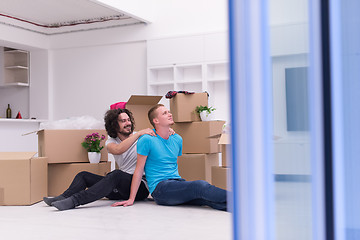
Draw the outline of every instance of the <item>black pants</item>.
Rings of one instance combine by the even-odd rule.
[[[69,197],[73,197],[75,201],[75,206],[83,205],[100,199],[105,197],[111,200],[127,200],[130,195],[130,189],[133,175],[127,173],[120,170],[115,170],[104,176],[97,175],[89,172],[84,171],[77,174],[69,187],[62,195],[67,198]],[[147,198],[149,194],[148,190],[142,181],[136,196],[136,201],[143,200]]]

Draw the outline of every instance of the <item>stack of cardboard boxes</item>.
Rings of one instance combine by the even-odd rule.
[[[107,162],[108,156],[107,152],[105,148],[101,151],[101,163],[97,164],[90,164],[88,159],[87,152],[81,145],[86,135],[95,132],[106,135],[105,130],[92,130],[42,130],[38,131],[38,157],[33,157],[37,154],[34,152],[4,152],[0,153],[0,205],[29,205],[41,201],[44,196],[53,196],[61,194],[66,190],[77,173],[81,171],[87,171],[101,175],[104,175],[110,171],[110,163]]]
[[[41,201],[44,196],[55,196],[64,192],[71,183],[76,174],[82,171],[87,171],[101,175],[107,174],[111,169],[111,164],[108,160],[108,154],[105,147],[101,152],[101,159],[99,164],[91,164],[88,159],[87,152],[81,145],[86,135],[96,132],[107,136],[106,130],[102,129],[68,130],[38,130],[38,157],[34,157],[36,153],[0,153],[0,205],[29,205]],[[194,110],[198,105],[208,106],[208,93],[198,93],[187,95],[179,93],[170,100],[170,108],[175,122],[173,129],[183,137],[183,155],[178,159],[179,171],[180,175],[187,180],[205,180],[209,182],[214,181],[215,167],[219,168],[219,158],[220,146],[217,138],[211,137],[221,134],[224,121],[212,121],[202,122]],[[162,96],[131,96],[125,106],[133,113],[136,123],[135,131],[146,128],[151,127],[147,117],[147,111],[161,100]],[[101,144],[105,144],[106,139]]]
[[[212,170],[212,184],[220,188],[231,190],[231,188],[228,183],[229,183],[230,169],[229,165],[230,149],[229,150],[230,144],[230,138],[229,134],[225,133],[222,133],[219,140],[219,144],[221,147],[222,157],[221,166],[213,166],[211,172]]]
[[[41,201],[44,196],[47,196],[47,158],[43,157],[33,157],[37,152],[0,152],[0,205],[29,205]]]
[[[81,143],[83,142],[86,135],[97,132],[101,135],[107,136],[105,129],[84,129],[68,130],[58,129],[56,130],[42,130],[38,131],[38,155],[41,157],[47,157],[48,161],[48,196],[56,196],[63,193],[70,185],[76,174],[82,171],[86,171],[100,175],[106,175],[110,170],[111,164],[108,160],[108,154],[106,148],[102,148],[100,163],[96,164],[90,163],[88,157],[86,149],[82,147]],[[101,146],[104,146],[107,137],[105,140],[101,142]]]
[[[178,93],[177,95],[170,99],[170,111],[172,111],[174,123],[173,128],[183,139],[183,155],[178,158],[178,163],[179,173],[181,177],[189,181],[198,180],[204,180],[211,183],[212,179],[212,166],[219,166],[219,157],[220,147],[218,144],[218,139],[210,136],[220,135],[225,121],[201,121],[198,115],[195,111],[196,107],[200,105],[204,106],[208,106],[208,93],[198,93],[190,94]]]

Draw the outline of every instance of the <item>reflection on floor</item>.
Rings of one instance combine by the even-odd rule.
[[[179,206],[174,207],[158,206],[153,201],[139,202],[130,207],[113,207],[109,206],[115,201],[104,200],[100,200],[93,203],[72,210],[64,211],[58,211],[42,202],[29,206],[0,206],[0,233],[1,239],[15,240],[20,239],[53,240],[62,239],[66,240],[73,239],[80,240],[78,239],[97,240],[101,239],[152,240],[200,239],[229,240],[232,238],[231,231],[231,213],[215,210],[205,207]]]
[[[312,240],[312,228],[311,205],[311,182],[276,182],[275,187],[276,197],[275,195],[276,235],[276,240]]]

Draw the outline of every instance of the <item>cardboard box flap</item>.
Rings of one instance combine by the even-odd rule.
[[[220,138],[222,134],[216,134],[208,137],[209,138],[218,138],[219,139]]]
[[[230,144],[230,135],[225,133],[224,133],[222,134],[221,135],[219,140],[219,144]]]
[[[128,101],[126,105],[155,105],[161,100],[162,96],[154,96],[136,95],[132,95]]]
[[[1,152],[0,155],[0,160],[10,160],[8,159],[14,160],[18,160],[31,159],[37,153],[35,152]]]

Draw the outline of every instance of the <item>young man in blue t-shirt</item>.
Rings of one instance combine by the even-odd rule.
[[[169,135],[169,128],[174,122],[172,118],[172,114],[162,104],[158,104],[149,110],[148,115],[151,124],[155,127],[156,137],[145,135],[141,136],[138,141],[137,150],[138,154],[136,168],[132,180],[130,197],[127,201],[117,202],[111,206],[131,206],[134,202],[141,180],[144,170],[146,177],[150,192],[156,203],[160,205],[177,205],[181,204],[196,205],[202,206],[203,205],[209,206],[215,209],[227,211],[226,191],[216,187],[203,180],[189,181],[182,179],[178,172],[177,157],[182,154],[182,138],[179,134]]]

